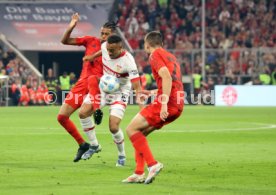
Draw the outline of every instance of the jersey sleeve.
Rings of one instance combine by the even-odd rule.
[[[129,58],[128,62],[127,67],[128,65],[128,70],[129,78],[131,81],[132,82],[137,81],[135,80],[140,80],[139,72],[138,71],[137,66],[133,57],[133,55],[132,57],[129,53],[128,56]]]
[[[84,37],[80,37],[76,38],[76,41],[77,45],[81,46],[85,46],[90,42],[91,42],[95,40],[95,38],[91,36],[82,36]]]
[[[158,52],[154,52],[150,58],[150,63],[153,69],[158,73],[158,72],[160,69],[161,68],[166,66],[166,65],[163,59],[161,54],[157,51]]]

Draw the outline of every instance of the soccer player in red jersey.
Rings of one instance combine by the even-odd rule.
[[[101,58],[97,58],[92,63],[88,62],[84,62],[79,80],[77,82],[66,97],[66,98],[59,111],[57,118],[58,121],[75,140],[79,144],[79,148],[75,158],[73,162],[78,162],[81,158],[82,154],[89,149],[90,144],[86,143],[85,141],[78,131],[75,125],[69,118],[82,104],[86,94],[88,94],[88,84],[93,85],[95,78],[100,78],[103,73],[103,68]],[[89,36],[74,38],[71,37],[71,33],[76,26],[79,19],[78,13],[72,14],[72,18],[67,30],[64,34],[61,41],[63,44],[70,45],[84,46],[86,48],[85,55],[91,55],[101,49],[101,42],[104,42],[116,27],[115,23],[109,22],[105,23],[101,29],[101,34],[100,38]],[[81,118],[81,124],[85,132],[89,139],[93,135],[94,131],[93,130],[95,126],[90,117],[83,120]],[[102,114],[101,109],[100,111],[99,106],[96,102],[93,106],[95,123],[99,124],[101,120]],[[98,114],[98,120],[96,120],[96,114]],[[95,85],[98,85],[97,81]]]
[[[146,52],[150,54],[149,58],[149,62],[151,66],[154,77],[157,83],[157,88],[158,88],[156,97],[154,101],[138,113],[129,124],[126,130],[132,144],[135,150],[135,154],[136,168],[134,174],[133,174],[121,182],[128,183],[139,183],[143,182],[147,184],[151,183],[155,177],[163,168],[163,164],[155,160],[147,142],[146,136],[153,131],[177,119],[181,115],[184,105],[182,77],[181,78],[180,66],[174,55],[162,48],[162,37],[160,33],[161,32],[153,31],[146,35],[144,41],[145,41],[144,48]],[[150,170],[146,179],[144,176],[144,170],[145,162]],[[151,91],[143,91],[144,94],[149,95]]]

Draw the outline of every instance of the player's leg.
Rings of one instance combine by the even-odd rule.
[[[81,135],[79,133],[76,126],[74,124],[69,118],[75,111],[77,109],[72,107],[68,104],[64,103],[61,107],[58,114],[57,119],[58,121],[65,129],[75,140],[78,144],[81,144],[85,142]]]
[[[133,119],[128,126],[126,130],[127,134],[131,141],[136,151],[137,150],[143,156],[148,166],[149,167],[155,165],[157,162],[154,158],[149,148],[148,143],[145,136],[142,132],[149,129],[149,130],[153,131],[155,128],[149,125],[145,118],[139,113],[133,118]]]
[[[150,106],[146,109],[145,109],[136,115],[128,126],[127,129],[127,133],[129,137],[136,152],[136,165],[135,174],[138,175],[137,173],[144,170],[141,167],[145,166],[140,162],[144,162],[139,159],[139,158],[143,157],[149,169],[149,173],[145,181],[146,184],[151,183],[157,174],[162,170],[163,166],[163,164],[156,161],[153,156],[148,144],[146,137],[146,136],[157,128],[157,125],[153,125],[148,123],[149,119],[153,120],[153,116],[155,116],[158,112],[158,118],[155,118],[155,121],[159,121],[160,117],[159,116],[159,108],[155,106]],[[145,116],[146,116],[150,117],[146,119]],[[139,157],[137,153],[141,155]]]
[[[150,127],[146,128],[141,131],[143,134],[143,135],[147,137],[147,136],[155,130],[156,130],[156,128],[152,126],[148,126]]]
[[[92,135],[89,139],[92,141],[90,142],[94,142],[87,152],[86,152],[82,155],[82,159],[86,160],[87,159],[91,158],[91,156],[95,153],[97,153],[101,151],[101,147],[99,143],[97,148],[97,146],[96,146],[98,141],[96,141],[97,139],[95,133],[95,127],[93,131],[91,131]],[[92,103],[92,101],[94,101],[90,95],[89,93],[89,95],[85,97],[84,102],[82,106],[83,108],[80,109],[81,115],[83,115],[82,118],[87,118],[87,116],[91,116],[92,113],[94,116],[95,112]],[[105,106],[106,104],[106,100],[107,99],[103,98],[99,101],[101,102],[101,106]],[[104,97],[107,95],[104,93],[102,93],[100,97]],[[93,125],[94,124],[91,120],[91,117],[90,120],[91,121]],[[95,137],[93,135],[94,133]]]
[[[91,104],[90,98],[91,97],[87,96],[86,97],[81,107],[80,106],[79,114],[80,122],[82,127],[90,142],[90,145],[89,150],[84,153],[81,158],[85,160],[91,158],[94,153],[97,153],[101,151],[101,147],[98,142],[96,135],[95,129],[95,125],[93,121],[92,122],[91,117],[93,113],[93,108]]]
[[[124,143],[124,135],[122,130],[120,127],[120,123],[124,115],[125,109],[125,105],[117,104],[119,105],[114,105],[110,106],[109,129],[112,134],[112,136],[113,140],[117,147],[118,151],[118,159],[116,165],[117,166],[123,166],[125,165],[126,157]]]
[[[145,180],[145,175],[144,171],[145,165],[145,161],[142,153],[140,153],[136,150],[135,149],[134,153],[136,165],[134,173],[122,181],[124,183],[143,183]]]
[[[156,176],[160,171],[163,167],[163,165],[155,160],[150,150],[146,139],[142,132],[144,131],[149,132],[155,131],[155,127],[149,125],[147,121],[145,120],[143,116],[138,113],[133,119],[127,128],[127,133],[131,141],[133,146],[135,149],[135,155],[136,167],[134,172],[135,173],[130,176],[121,182],[128,183],[140,183],[145,181],[144,172],[145,163],[147,163],[150,170],[151,168],[158,166],[159,168],[157,173],[153,176]]]
[[[169,108],[168,106],[168,111],[170,114],[166,120],[165,121],[161,120],[160,115],[160,110],[161,104],[156,103],[158,104],[153,104],[149,106],[145,109],[140,112],[142,117],[149,123],[149,127],[143,129],[143,134],[146,135],[150,134],[155,129],[159,129],[163,126],[172,122],[178,118],[181,114],[183,109],[183,105],[174,105],[170,104]],[[161,171],[163,167],[163,163],[157,163],[156,165],[149,167],[149,172],[147,177],[145,181],[146,185],[152,182],[157,174]]]
[[[99,77],[95,75],[93,75],[88,78],[88,85],[89,95],[91,96],[92,100],[92,104],[94,111],[93,117],[96,124],[99,125],[101,123],[103,115],[103,113],[100,108],[101,100],[100,95],[101,95],[99,87]]]
[[[78,162],[81,158],[81,155],[89,149],[89,144],[85,142],[85,141],[78,131],[76,126],[75,125],[70,119],[69,117],[73,114],[76,109],[76,108],[71,107],[70,105],[65,103],[61,107],[57,117],[58,122],[62,125],[67,132],[72,136],[79,145],[79,147],[78,151],[74,160],[74,162]]]
[[[81,158],[82,154],[88,150],[89,148],[89,144],[85,142],[85,141],[79,132],[77,128],[73,122],[71,121],[69,117],[79,108],[82,103],[84,95],[87,93],[87,82],[85,81],[80,81],[82,82],[77,82],[74,88],[70,91],[61,107],[57,117],[58,122],[62,125],[65,129],[75,140],[79,145],[79,147],[78,151],[74,160],[74,162],[78,162]]]
[[[135,179],[139,181],[137,182],[144,182],[145,180],[145,176],[144,172],[145,164],[146,163],[142,153],[139,153],[139,152],[135,150],[135,159],[136,165],[134,173],[132,178],[128,178],[129,181],[129,179],[133,181],[134,180],[135,182]],[[156,129],[155,128],[155,127],[150,126],[146,128],[144,128],[141,132],[146,136],[147,136]]]

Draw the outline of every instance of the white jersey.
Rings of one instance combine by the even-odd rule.
[[[103,71],[104,75],[107,75],[105,74],[116,76],[120,81],[120,86],[123,88],[130,88],[131,90],[131,81],[141,78],[139,76],[137,66],[133,57],[129,52],[125,51],[118,57],[115,59],[111,59],[108,54],[108,52],[106,46],[106,42],[102,44],[101,49],[102,53]]]
[[[128,101],[131,90],[131,81],[139,80],[140,78],[138,72],[137,66],[133,57],[130,53],[126,51],[121,54],[118,58],[112,59],[109,57],[105,42],[101,45],[102,57],[103,67],[103,71],[104,75],[111,75],[115,76],[119,79],[120,83],[120,89],[117,91],[111,94],[106,93],[101,90],[101,107],[106,105],[110,105],[110,115],[115,116],[121,119],[123,118],[124,114]],[[84,101],[87,105],[92,103],[92,98],[89,96],[87,96]]]
[[[120,89],[114,93],[110,94],[105,93],[101,90],[101,104],[102,106],[107,105],[111,105],[111,107],[116,109],[119,105],[119,107],[124,107],[123,111],[127,105],[132,85],[131,86],[131,81],[139,80],[140,79],[138,71],[137,66],[133,57],[129,52],[125,51],[118,57],[115,59],[111,59],[109,56],[106,46],[106,42],[102,44],[101,49],[102,53],[103,71],[104,75],[111,75],[115,76],[119,79],[120,83]],[[118,115],[114,114],[114,115],[119,117],[119,118],[123,117]]]

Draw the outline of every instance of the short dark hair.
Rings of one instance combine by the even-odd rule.
[[[109,44],[118,43],[122,42],[122,38],[120,36],[116,35],[110,35],[107,40],[107,41]]]
[[[145,38],[145,41],[147,41],[151,47],[162,46],[163,44],[163,39],[162,34],[158,31],[152,31],[148,33]]]
[[[109,21],[107,22],[103,25],[103,29],[104,28],[112,29],[111,30],[113,33],[115,31],[117,27],[117,23],[113,21]]]

